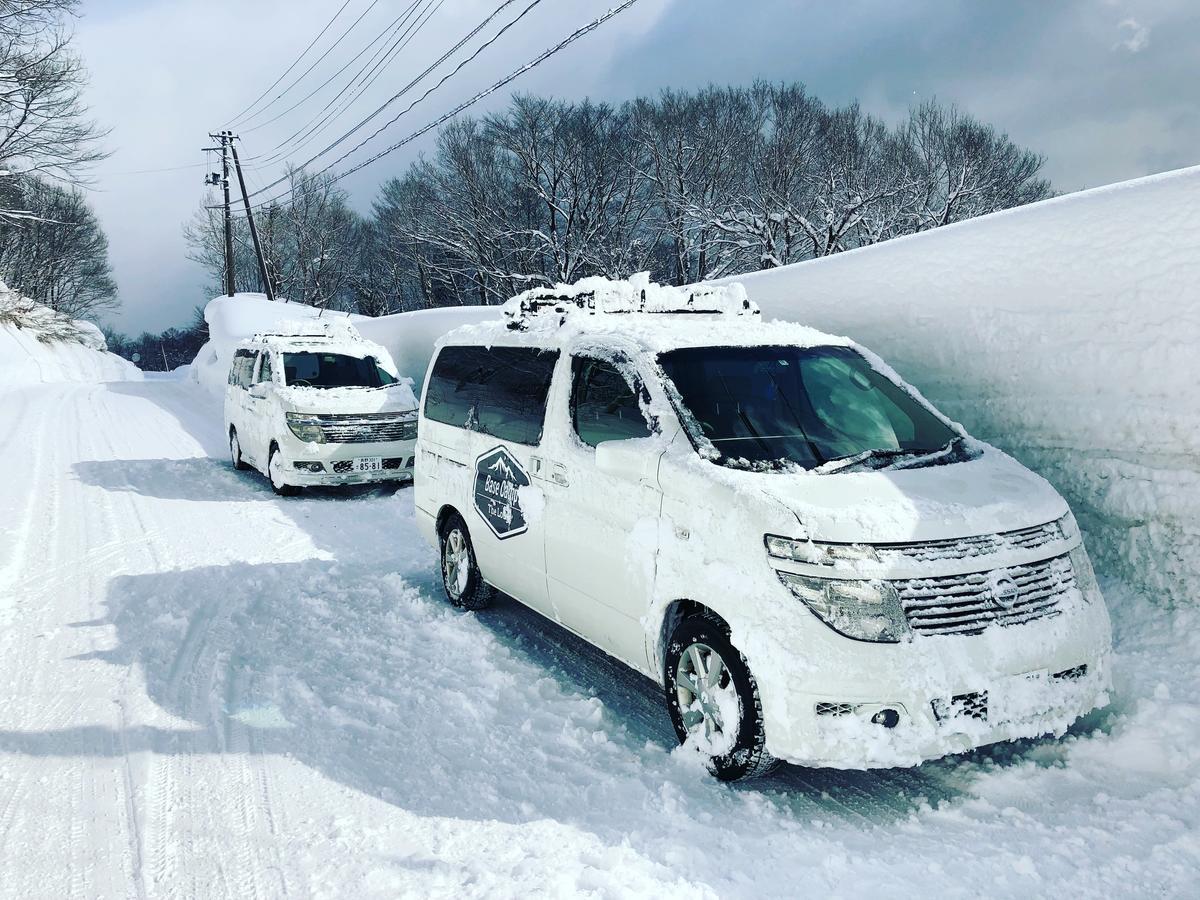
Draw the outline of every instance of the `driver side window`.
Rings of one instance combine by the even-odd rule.
[[[261,363],[257,383],[265,382],[270,383],[272,379],[271,357],[270,352],[264,351],[261,355]]]
[[[629,384],[624,375],[612,363],[576,356],[572,361],[573,381],[571,410],[574,430],[584,444],[593,447],[605,441],[647,437],[652,432],[641,409],[637,388]]]

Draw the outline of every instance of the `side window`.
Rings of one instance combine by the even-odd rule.
[[[250,350],[238,350],[235,355],[229,380],[230,384],[234,384],[243,388],[248,388],[251,382],[253,367],[255,359],[255,352]]]
[[[576,356],[572,361],[573,384],[571,410],[575,432],[583,443],[593,447],[604,441],[646,437],[652,433],[641,409],[637,389],[629,383],[619,370],[610,363]]]
[[[424,413],[427,419],[462,428],[468,427],[476,402],[479,385],[478,373],[482,348],[448,346],[441,349],[434,363],[426,392]]]
[[[261,355],[260,371],[257,381],[270,383],[272,379],[271,355],[269,351],[264,351]]]
[[[559,355],[557,351],[547,351],[534,348],[495,347],[489,352],[491,369],[477,403],[476,426],[480,431],[503,440],[528,445],[538,445],[542,436],[548,395],[555,366]]]
[[[558,352],[532,348],[494,347],[446,347],[441,350],[433,367],[426,392],[424,413],[428,419],[462,428],[471,428],[504,440],[535,446],[540,440],[544,422],[547,397]]]

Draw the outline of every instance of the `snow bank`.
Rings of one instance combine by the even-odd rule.
[[[271,302],[262,293],[242,293],[231,296],[216,297],[206,305],[204,315],[209,328],[209,341],[202,346],[191,366],[190,378],[214,394],[223,394],[233,353],[238,343],[260,333],[271,332],[289,333],[296,330],[296,324],[318,319],[357,321],[362,318],[342,312],[320,310],[303,304]]]
[[[460,325],[485,321],[499,317],[499,308],[467,306],[417,311],[375,318],[332,311],[322,311],[304,304],[271,302],[262,294],[245,293],[213,299],[204,309],[210,337],[191,365],[189,377],[213,393],[223,393],[233,352],[238,343],[262,332],[290,333],[303,329],[303,323],[319,319],[348,321],[364,339],[379,344],[388,350],[401,376],[413,378],[414,390],[420,391],[435,341],[446,332]]]
[[[355,323],[363,337],[388,348],[400,374],[412,378],[417,392],[421,390],[436,340],[446,333],[462,325],[480,323],[500,318],[500,307],[462,306],[440,308],[401,313],[375,318],[363,318]]]
[[[0,282],[0,386],[57,382],[98,382],[142,379],[142,372],[131,363],[107,351],[105,339],[99,329],[91,323],[71,320],[10,290]]]
[[[767,317],[790,319],[851,336],[877,351],[928,398],[976,435],[1005,449],[1053,482],[1072,503],[1101,567],[1167,601],[1196,603],[1200,571],[1200,372],[1200,218],[1200,166],[1058,198],[857,251],[737,278]]]

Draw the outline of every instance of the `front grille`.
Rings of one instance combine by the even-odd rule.
[[[1063,535],[1057,521],[1041,525],[1012,531],[970,537],[907,543],[877,544],[876,549],[881,555],[900,556],[908,560],[922,562],[979,557],[1015,550],[1031,550],[1062,539]]]
[[[940,721],[945,721],[957,718],[967,718],[986,722],[988,718],[988,691],[970,692],[953,696],[948,703],[942,700],[934,700],[932,706],[936,718]]]
[[[914,632],[927,635],[978,634],[991,625],[1015,625],[1058,614],[1060,602],[1065,592],[1075,586],[1074,572],[1066,555],[1036,563],[1011,567],[1005,570],[944,577],[912,579],[894,582],[909,624]],[[1016,589],[1002,604],[994,587],[1000,575],[1006,575],[1015,583]]]
[[[935,716],[939,722],[960,718],[968,718],[985,722],[989,721],[989,694],[987,690],[983,690],[955,695],[948,702],[943,699],[935,699],[931,704]],[[1075,681],[1086,677],[1088,673],[1088,666],[1084,664],[1050,674],[1051,682]]]
[[[312,416],[322,430],[327,443],[362,443],[413,440],[417,434],[417,423],[412,414],[375,413],[371,414],[343,415],[339,414]]]

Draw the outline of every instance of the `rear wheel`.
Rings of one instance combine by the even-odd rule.
[[[273,444],[270,448],[268,466],[268,475],[275,493],[281,496],[296,496],[300,491],[300,487],[285,483],[284,478],[284,466],[282,456],[277,446]]]
[[[244,470],[248,468],[242,457],[239,440],[235,429],[231,427],[229,435],[229,445],[231,461],[235,470]]]
[[[665,664],[667,705],[680,742],[694,746],[705,757],[710,772],[721,780],[730,781],[763,775],[776,764],[766,749],[762,710],[756,683],[743,655],[731,644],[725,624],[712,615],[699,615],[683,620],[675,630],[668,645]]]
[[[441,568],[444,588],[448,599],[455,606],[471,610],[483,609],[491,604],[495,595],[495,589],[484,581],[479,570],[467,527],[461,517],[455,512],[448,517],[440,532]]]

